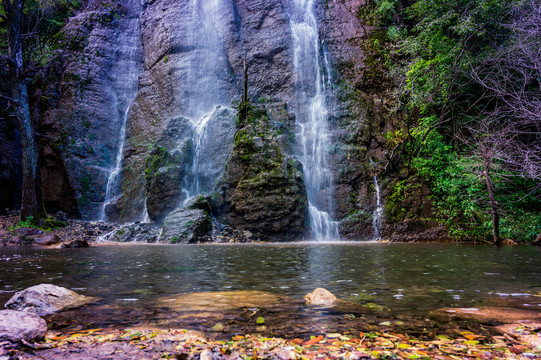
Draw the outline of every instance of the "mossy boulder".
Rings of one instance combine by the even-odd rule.
[[[213,196],[215,212],[219,219],[236,229],[252,231],[254,238],[264,241],[287,241],[301,238],[305,231],[307,208],[306,190],[303,179],[302,165],[294,158],[287,155],[285,144],[292,141],[291,131],[287,125],[270,116],[266,106],[251,106],[246,118],[238,121],[239,129],[236,135],[233,150],[228,160],[217,192]]]

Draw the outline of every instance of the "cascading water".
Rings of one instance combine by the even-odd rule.
[[[203,162],[201,148],[204,144],[205,137],[207,130],[207,125],[212,115],[211,113],[210,113],[203,116],[198,123],[195,128],[193,138],[193,143],[194,155],[191,174],[191,180],[186,187],[187,199],[188,199],[202,192],[201,166],[202,162]]]
[[[309,212],[312,236],[316,240],[334,240],[339,238],[337,223],[330,218],[333,210],[333,179],[329,167],[327,150],[330,137],[327,120],[328,114],[325,98],[325,84],[323,70],[321,65],[328,63],[324,53],[320,55],[318,28],[314,8],[314,0],[293,0],[293,8],[291,16],[291,26],[293,37],[297,103],[296,115],[297,121],[297,140],[300,145],[301,159],[303,165],[309,208]]]
[[[209,146],[216,137],[209,133],[208,129],[216,115],[225,104],[229,104],[231,100],[227,91],[226,79],[228,66],[222,43],[218,29],[221,25],[220,14],[224,0],[192,0],[192,11],[190,29],[191,33],[188,41],[195,47],[188,61],[186,91],[187,96],[185,116],[191,119],[194,130],[192,139],[193,143],[193,161],[191,169],[183,185],[183,191],[186,195],[186,200],[204,191],[212,191],[205,184],[205,161],[202,149]]]
[[[383,213],[383,207],[381,201],[380,188],[377,179],[377,173],[374,169],[373,179],[376,197],[376,208],[373,214],[372,224],[374,231],[374,240],[381,240],[380,230],[380,226]],[[371,158],[370,163],[373,167],[375,165]]]
[[[123,151],[125,142],[127,121],[130,107],[138,91],[138,78],[141,68],[141,51],[139,22],[138,18],[126,19],[127,28],[118,39],[118,51],[126,55],[126,60],[119,63],[112,76],[114,81],[118,83],[118,102],[120,126],[119,138],[114,164],[109,169],[109,173],[104,201],[101,208],[99,221],[107,221],[106,207],[117,199],[120,195],[120,191],[122,176],[122,169]]]
[[[119,138],[120,139],[118,148],[115,159],[115,162],[112,168],[110,168],[110,173],[107,184],[106,189],[105,199],[101,209],[100,220],[104,221],[107,220],[105,208],[110,204],[118,197],[120,191],[122,166],[123,152],[125,140],[127,119],[128,118],[129,106],[125,112],[123,118]]]

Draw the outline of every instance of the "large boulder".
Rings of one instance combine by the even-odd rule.
[[[147,177],[147,190],[148,196],[146,201],[147,209],[150,219],[155,220],[163,219],[165,215],[176,207],[183,200],[183,194],[181,185],[184,177],[184,172],[180,166],[167,166],[159,168],[152,176]]]
[[[239,122],[240,128],[236,135],[234,147],[226,165],[218,190],[213,196],[215,212],[222,222],[235,228],[252,232],[255,240],[270,241],[286,241],[301,238],[305,232],[307,209],[306,191],[303,179],[302,165],[293,157],[287,155],[292,134],[287,111],[282,112],[282,117],[273,117],[266,106],[258,106],[251,109],[247,119]]]
[[[5,308],[14,310],[31,312],[41,316],[47,315],[67,309],[78,307],[95,300],[94,298],[80,295],[68,289],[50,284],[40,284],[15,293],[5,305]]]
[[[203,240],[204,236],[208,234],[212,228],[212,221],[209,214],[205,211],[200,209],[190,209],[182,208],[174,211],[165,218],[160,239],[161,242],[176,243],[191,243]]]
[[[22,311],[6,310],[2,310],[0,313],[0,341],[8,341],[16,343],[22,340],[29,342],[37,341],[43,339],[47,330],[47,325],[46,321],[36,314]]]

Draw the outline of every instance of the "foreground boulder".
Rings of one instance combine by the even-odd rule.
[[[68,309],[78,307],[95,300],[94,298],[80,295],[68,289],[50,284],[40,284],[15,293],[5,305],[5,308],[14,310],[30,312],[42,316]]]
[[[383,314],[387,310],[384,308],[371,308],[349,301],[339,299],[329,291],[323,288],[317,288],[311,293],[306,294],[303,298],[305,304],[316,309],[327,308],[332,308],[332,311],[336,313],[351,314],[366,314],[370,313],[375,314]]]
[[[309,305],[324,306],[332,306],[336,304],[337,298],[332,293],[327,290],[323,288],[317,288],[311,293],[307,294],[303,297],[305,304]]]
[[[35,314],[27,312],[10,310],[2,310],[0,313],[0,341],[18,342],[22,340],[27,342],[31,342],[43,339],[47,330],[47,326],[46,321],[39,316]]]

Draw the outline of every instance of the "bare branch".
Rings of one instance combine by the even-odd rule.
[[[10,97],[6,96],[0,94],[0,98],[1,98],[11,101],[15,103],[19,103],[18,102],[17,100]]]

